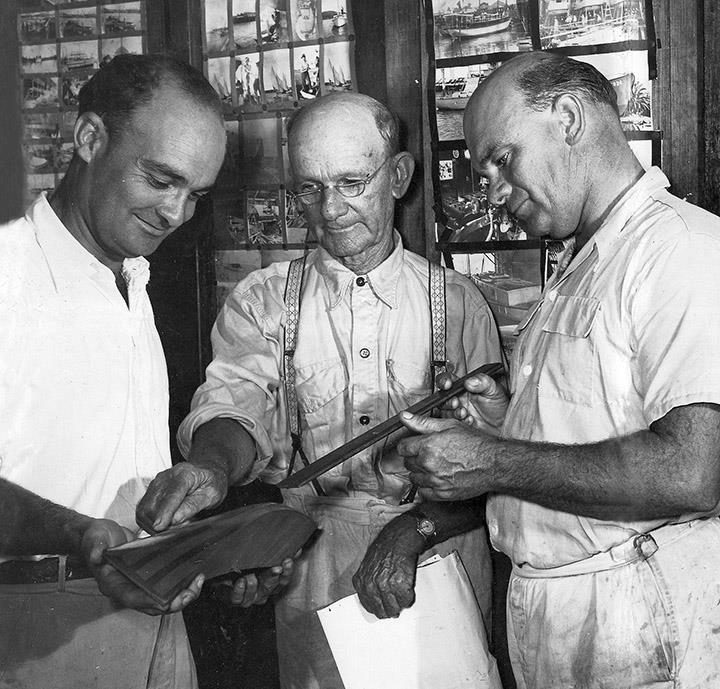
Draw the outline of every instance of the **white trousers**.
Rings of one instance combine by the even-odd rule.
[[[518,689],[720,689],[720,519],[714,518],[665,527],[651,533],[652,539],[642,539],[637,545],[631,541],[581,562],[550,570],[537,570],[527,566],[513,568],[508,590],[507,605],[508,644]]]

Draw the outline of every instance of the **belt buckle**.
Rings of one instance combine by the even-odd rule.
[[[638,534],[633,541],[633,546],[642,559],[647,560],[658,551],[658,546],[651,534]]]

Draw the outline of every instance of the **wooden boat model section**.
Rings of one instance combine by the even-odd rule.
[[[105,561],[120,571],[161,605],[166,605],[201,572],[207,579],[225,574],[275,566],[298,551],[316,529],[315,523],[307,516],[285,505],[273,503],[261,503],[240,508],[194,522],[174,527],[165,532],[130,542],[104,551]]]

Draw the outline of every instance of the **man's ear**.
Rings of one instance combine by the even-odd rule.
[[[570,146],[574,145],[580,141],[584,132],[586,124],[586,115],[584,106],[581,100],[576,96],[572,94],[562,94],[555,101],[553,105],[553,112],[558,118],[565,141]]]
[[[108,137],[108,132],[101,118],[95,112],[86,112],[78,116],[74,129],[74,142],[76,154],[85,162],[89,163],[103,146],[107,143]]]
[[[415,162],[413,156],[406,150],[395,155],[391,161],[392,169],[392,193],[395,199],[401,198],[406,192],[410,183],[415,167]]]

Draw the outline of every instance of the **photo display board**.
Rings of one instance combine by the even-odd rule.
[[[73,153],[73,130],[77,114],[79,90],[97,70],[116,55],[124,53],[143,53],[147,49],[145,0],[133,0],[128,2],[40,0],[19,0],[17,20],[23,130],[23,146],[26,163],[28,192],[31,198],[42,191],[52,192],[63,177]]]
[[[301,207],[293,198],[287,147],[287,120],[291,113],[320,96],[339,91],[356,91],[354,40],[350,0],[203,0],[202,12],[203,56],[205,74],[220,96],[224,105],[228,146],[226,158],[214,196],[214,241],[218,307],[235,283],[251,271],[275,260],[291,257],[316,244],[308,229]]]

